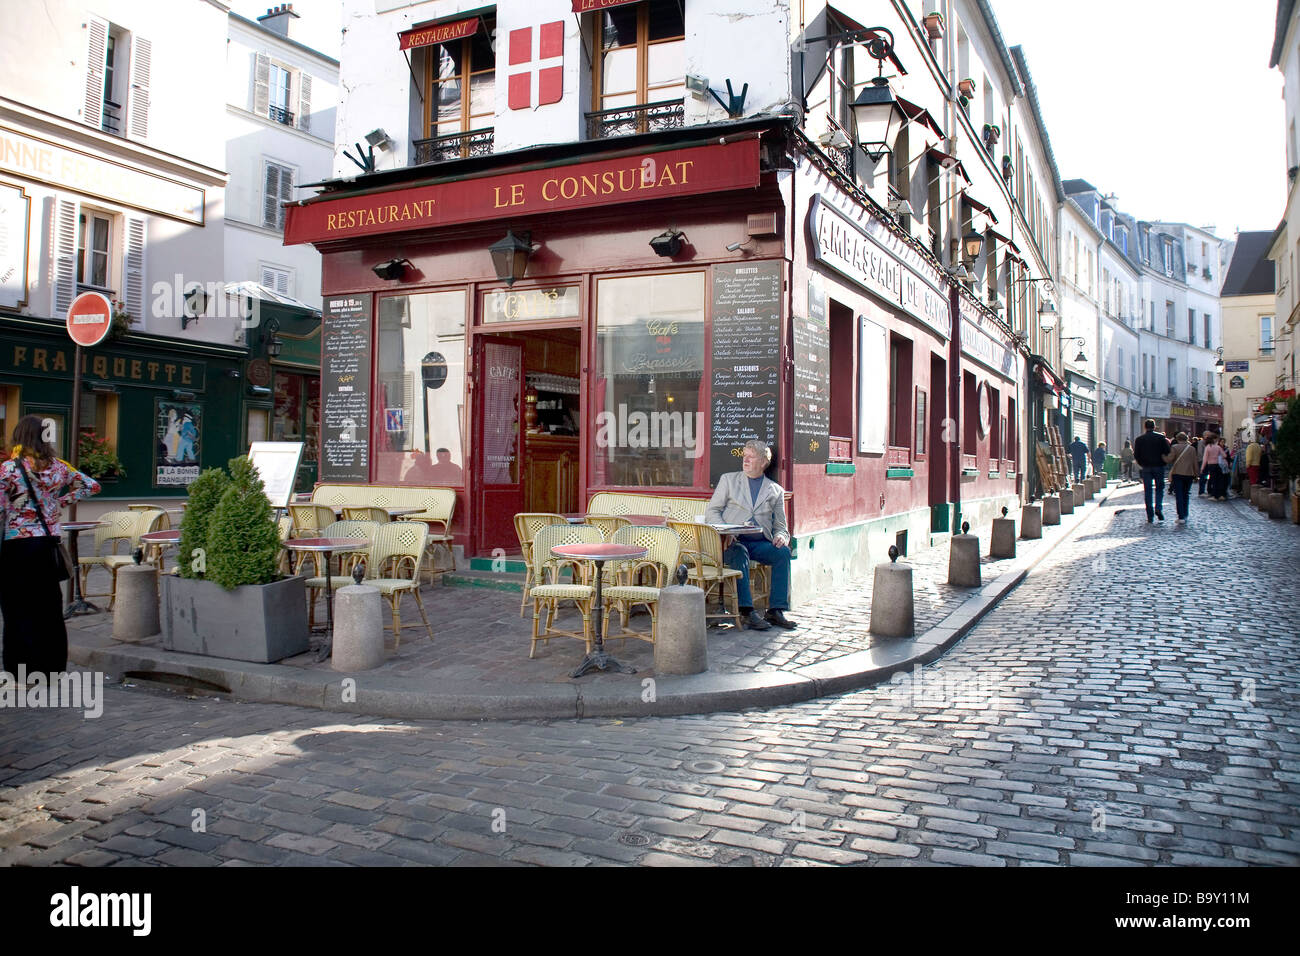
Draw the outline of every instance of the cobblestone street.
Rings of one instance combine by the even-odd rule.
[[[469,864],[600,864],[806,865],[824,863],[1002,865],[1295,865],[1300,862],[1300,740],[1296,727],[1300,611],[1293,597],[1300,528],[1261,517],[1243,502],[1217,503],[1193,497],[1190,524],[1146,524],[1139,487],[1126,486],[938,663],[875,688],[776,710],[688,717],[543,722],[457,723],[336,718],[314,711],[115,685],[106,689],[103,717],[86,720],[78,710],[15,710],[0,720],[0,865]]]

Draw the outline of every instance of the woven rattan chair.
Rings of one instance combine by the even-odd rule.
[[[657,638],[657,606],[660,590],[669,582],[678,562],[680,543],[678,534],[670,528],[658,526],[641,527],[630,526],[619,529],[614,536],[614,543],[647,548],[647,556],[634,562],[625,562],[620,570],[628,582],[602,587],[604,638],[635,638],[654,643]],[[629,629],[628,620],[631,608],[635,605],[645,605],[651,616],[651,631],[645,632]],[[608,628],[611,609],[618,609],[621,619],[621,632],[612,636]],[[649,585],[638,585],[633,583],[637,575],[643,571],[648,573],[653,583]]]
[[[100,526],[95,529],[94,554],[87,556],[79,556],[78,561],[82,594],[86,597],[109,597],[109,609],[115,603],[117,569],[135,562],[131,553],[141,546],[140,535],[155,528],[154,523],[168,516],[159,509],[131,510],[107,512],[100,517]],[[111,576],[110,590],[103,592],[90,592],[87,587],[90,570],[97,566],[105,568]],[[124,553],[118,553],[119,546],[124,547]]]
[[[342,511],[344,520],[355,521],[366,521],[380,523],[386,523],[390,521],[391,517],[386,509],[377,507],[365,506],[358,507],[344,507]]]
[[[288,507],[293,521],[293,537],[297,538],[322,536],[323,530],[336,521],[336,516],[333,508],[321,505],[305,504],[292,504]]]
[[[688,582],[705,591],[706,609],[711,595],[716,594],[723,608],[722,613],[706,613],[706,620],[732,620],[738,629],[742,626],[738,605],[737,581],[742,575],[741,571],[727,567],[722,559],[723,549],[719,533],[710,525],[693,522],[669,521],[669,527],[678,535],[681,550],[680,560],[688,566]]]
[[[400,521],[378,524],[367,559],[367,572],[363,584],[377,588],[390,604],[396,648],[400,648],[401,629],[400,602],[402,595],[408,592],[412,594],[431,641],[433,634],[419,592],[421,567],[424,560],[429,528],[423,522]]]
[[[595,515],[588,514],[584,519],[584,523],[596,527],[602,531],[606,541],[613,541],[617,531],[630,525],[629,520],[621,516]]]
[[[335,521],[327,526],[319,536],[324,537],[357,539],[366,543],[368,549],[352,552],[338,552],[331,556],[334,564],[328,579],[332,591],[352,583],[351,572],[355,564],[368,560],[368,552],[380,524],[373,521]],[[320,594],[326,587],[327,578],[323,573],[320,562],[323,555],[312,553],[302,555],[302,561],[311,560],[314,573],[305,583],[308,592],[309,626],[314,626],[316,602]]]
[[[551,513],[517,513],[514,517],[514,523],[526,568],[526,573],[521,601],[520,617],[524,617],[524,612],[529,600],[529,594],[533,579],[534,567],[532,559],[533,551],[533,538],[540,529],[555,524],[569,524],[562,515]]]
[[[591,618],[595,587],[587,582],[588,564],[554,556],[551,548],[562,545],[605,543],[599,529],[586,525],[572,525],[566,523],[543,526],[533,538],[532,564],[533,568],[532,583],[529,594],[533,602],[533,624],[529,658],[534,659],[537,643],[557,637],[566,637],[583,640],[589,653],[592,649]],[[561,600],[573,600],[582,614],[583,628],[582,633],[555,629],[553,624]],[[560,574],[565,567],[573,568],[574,580],[568,584],[559,583]],[[547,610],[546,630],[539,629],[543,604]]]

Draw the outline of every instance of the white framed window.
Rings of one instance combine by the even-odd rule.
[[[284,229],[284,209],[281,204],[293,198],[293,186],[295,178],[295,170],[291,167],[267,160],[264,164],[264,175],[263,210],[262,225],[267,228]]]
[[[138,140],[147,140],[150,101],[151,47],[150,41],[105,20],[91,16],[84,25],[87,32],[86,72],[81,121],[105,132]]]
[[[148,218],[129,212],[117,212],[80,205],[72,198],[60,198],[55,201],[50,220],[51,252],[53,263],[53,311],[55,315],[64,315],[78,292],[85,288],[103,292],[116,302],[121,302],[126,311],[139,323],[145,323],[144,278]]]
[[[277,123],[302,129],[309,129],[312,82],[311,75],[270,58],[266,53],[254,53],[253,113]]]
[[[78,285],[108,290],[112,272],[111,265],[114,225],[113,216],[89,209],[81,208],[78,217],[76,260],[76,281]]]
[[[293,297],[294,293],[293,270],[286,267],[268,263],[261,263],[259,268],[260,274],[260,284],[280,294]]]
[[[1273,322],[1274,316],[1270,315],[1260,316],[1260,353],[1271,354],[1274,350],[1273,327]]]

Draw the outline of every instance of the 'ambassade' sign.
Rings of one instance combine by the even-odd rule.
[[[338,199],[322,198],[302,206],[287,207],[284,244],[319,242],[502,218],[752,187],[759,183],[759,144],[756,137],[723,144],[664,151],[581,164],[501,174]]]

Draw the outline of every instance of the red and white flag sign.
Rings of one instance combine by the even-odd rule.
[[[508,62],[508,105],[511,110],[520,110],[560,102],[563,89],[563,65],[564,21],[553,21],[537,26],[536,58],[534,56],[533,27],[527,27],[510,31]]]

